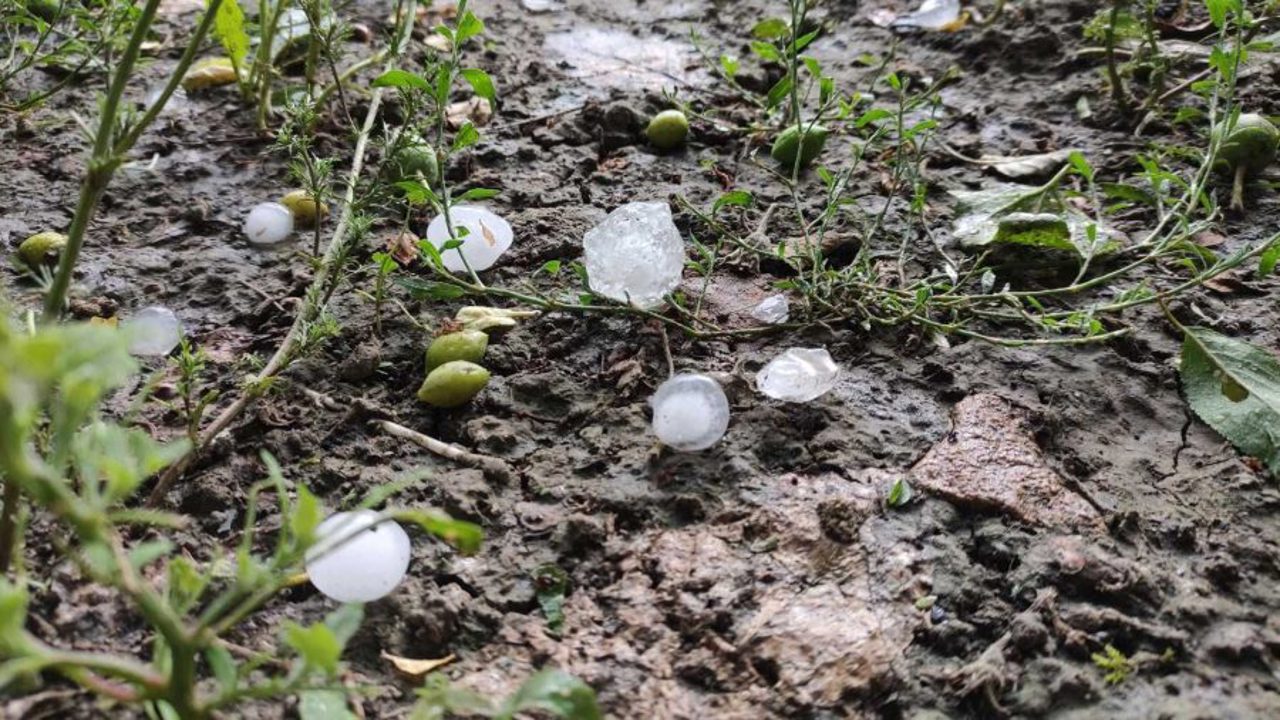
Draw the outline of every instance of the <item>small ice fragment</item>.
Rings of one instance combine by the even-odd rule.
[[[683,240],[673,222],[669,206],[664,202],[634,202],[620,206],[584,235],[584,258],[591,290],[605,297],[646,309],[660,307],[666,295],[677,288],[681,279],[686,258]]]
[[[452,272],[465,272],[468,263],[473,271],[485,270],[493,266],[500,256],[510,248],[513,240],[513,231],[505,219],[482,207],[458,205],[450,208],[450,221],[462,244],[455,249],[443,250],[443,246],[451,239],[443,214],[435,217],[427,228],[426,237],[441,253],[445,268]],[[459,232],[461,228],[466,228],[466,233]],[[464,265],[463,256],[467,259]]]
[[[522,0],[521,3],[524,9],[532,13],[543,13],[562,9],[562,4],[560,0]]]
[[[136,356],[167,356],[179,343],[182,333],[181,323],[174,313],[166,307],[155,306],[142,309],[123,322],[123,329],[129,336],[129,352]]]
[[[256,245],[274,245],[286,240],[293,231],[294,220],[293,215],[285,205],[274,202],[266,202],[254,206],[247,215],[243,226],[243,230],[250,243]]]
[[[759,391],[772,398],[789,402],[807,402],[815,399],[833,389],[839,375],[839,369],[826,349],[790,348],[772,360],[757,374],[756,383]]]
[[[690,373],[674,375],[659,386],[651,400],[653,411],[653,431],[664,444],[679,450],[694,451],[709,448],[722,438],[728,426],[730,411],[726,396],[719,383],[706,375]]]
[[[311,583],[326,596],[340,602],[368,602],[385,596],[395,588],[406,574],[411,554],[410,538],[395,521],[387,520],[374,524],[380,515],[371,509],[336,513],[325,519],[316,529],[317,542],[307,551],[305,566]]]
[[[960,0],[925,0],[917,10],[907,15],[900,17],[893,21],[892,26],[906,28],[919,28],[929,30],[941,30],[954,23],[960,18],[961,8]]]
[[[759,303],[752,311],[752,317],[766,324],[776,324],[785,323],[789,317],[789,302],[784,294],[779,293],[768,297]]]

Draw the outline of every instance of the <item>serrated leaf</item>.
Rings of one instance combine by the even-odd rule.
[[[456,660],[452,654],[442,658],[430,659],[420,659],[410,658],[394,655],[383,651],[380,657],[390,663],[400,673],[412,679],[419,680],[434,671]]]
[[[1280,472],[1280,361],[1269,351],[1202,327],[1187,327],[1179,370],[1187,401],[1198,417],[1230,442],[1242,453],[1263,460],[1273,475]]]

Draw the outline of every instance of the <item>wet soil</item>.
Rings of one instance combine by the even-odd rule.
[[[414,685],[393,674],[379,652],[423,658],[457,655],[446,672],[459,683],[499,695],[540,666],[557,665],[593,685],[608,716],[624,718],[1094,718],[1260,718],[1280,715],[1280,491],[1188,412],[1177,385],[1178,338],[1155,311],[1126,316],[1137,332],[1108,346],[1016,350],[965,341],[943,350],[909,333],[870,335],[855,327],[745,341],[672,339],[676,368],[714,373],[726,383],[734,415],[725,440],[700,455],[662,452],[648,433],[646,397],[667,373],[660,334],[636,318],[548,314],[518,327],[488,350],[493,383],[470,407],[448,412],[415,403],[426,336],[396,311],[374,337],[372,307],[345,287],[332,307],[343,332],[249,412],[169,497],[196,522],[180,547],[201,560],[231,546],[264,450],[335,509],[414,468],[430,471],[401,501],[436,506],[485,526],[486,546],[470,558],[419,537],[409,577],[393,595],[373,604],[347,655],[352,681],[376,688],[362,703],[366,718],[402,717]],[[762,208],[785,197],[761,164],[767,149],[696,121],[688,148],[659,155],[639,133],[666,88],[705,106],[733,107],[694,54],[687,32],[695,26],[709,50],[748,57],[745,37],[757,18],[782,13],[778,2],[570,0],[542,13],[510,1],[473,3],[491,38],[477,61],[498,81],[502,104],[486,137],[452,173],[460,185],[500,188],[491,205],[514,226],[517,244],[487,280],[514,284],[549,260],[578,258],[582,233],[621,202],[682,197],[704,207],[723,190],[722,177],[756,194]],[[199,94],[169,109],[113,183],[92,228],[74,293],[83,312],[168,304],[211,356],[214,379],[228,399],[253,358],[270,354],[288,326],[311,271],[294,252],[251,249],[237,229],[249,206],[287,190],[285,163],[252,128],[252,115],[230,88]],[[940,136],[966,153],[1011,155],[1079,147],[1106,173],[1126,170],[1145,143],[1195,143],[1193,130],[1155,124],[1140,138],[1108,121],[1098,64],[1074,55],[1093,2],[1020,2],[992,27],[899,37],[894,68],[920,78],[960,70],[943,95]],[[99,88],[91,83],[24,117],[5,117],[0,142],[0,235],[10,247],[32,232],[67,226],[83,164],[74,112],[87,117]],[[33,630],[66,646],[142,653],[148,638],[137,619],[59,560],[38,518],[26,552],[36,578]],[[829,27],[811,49],[842,88],[864,88],[871,74],[858,56],[886,53],[896,36],[868,21],[869,11],[906,2],[828,3],[819,13]],[[827,346],[845,371],[836,390],[807,405],[778,404],[752,392],[749,378],[781,346]],[[1174,309],[1273,350],[1280,342],[1274,280],[1247,280],[1254,293],[1196,292]],[[409,427],[509,462],[519,477],[503,483],[385,435],[360,415],[317,405],[305,390],[381,408]],[[281,620],[317,620],[333,605],[307,586],[281,596],[231,638],[251,648],[274,644]],[[994,178],[938,152],[927,168],[937,232],[945,234],[951,210],[944,190],[980,187]],[[38,702],[0,704],[18,716],[126,717],[81,695],[53,692]],[[571,578],[562,633],[551,633],[538,605],[533,571],[554,563]],[[759,299],[772,278],[726,273],[708,299],[728,323]],[[1280,199],[1258,192],[1249,216],[1221,228],[1228,247],[1266,237],[1280,224]],[[1274,59],[1244,79],[1244,104],[1259,112],[1280,113]],[[1090,658],[1110,644],[1133,661],[1128,678],[1112,685]],[[437,326],[458,304],[402,300],[408,311]],[[908,506],[887,510],[880,500],[901,476],[917,489]],[[34,304],[33,287],[6,268],[0,281],[11,300]],[[152,405],[144,418],[160,436],[181,433],[176,415]],[[293,717],[289,702],[244,707],[235,717]],[[865,194],[881,194],[878,159],[856,181]],[[170,51],[143,71],[138,94],[174,60]],[[355,13],[380,28],[389,8],[370,2]],[[850,140],[830,143],[824,161],[839,167]],[[350,143],[333,131],[323,146],[346,159]],[[744,61],[745,82],[767,87],[772,78]],[[892,206],[885,246],[896,248],[895,223],[905,204]],[[192,18],[187,5],[171,7],[172,29]],[[1076,111],[1082,95],[1100,112],[1083,121]]]

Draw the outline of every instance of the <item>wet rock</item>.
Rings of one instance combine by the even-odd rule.
[[[1214,626],[1204,635],[1199,644],[1199,649],[1206,654],[1218,660],[1233,663],[1256,663],[1261,667],[1267,670],[1270,660],[1276,657],[1276,651],[1280,650],[1280,637],[1275,633],[1253,623],[1234,621],[1225,621]]]
[[[341,378],[350,382],[358,382],[372,377],[377,370],[381,360],[381,345],[376,342],[366,342],[356,346],[339,364],[338,373]]]
[[[938,495],[959,506],[1003,513],[1025,522],[1047,526],[1058,526],[1101,531],[1103,526],[1096,512],[1084,499],[1067,488],[1058,474],[1049,468],[1033,438],[1021,411],[997,395],[977,394],[964,398],[953,411],[952,432],[932,447],[911,470],[911,481],[918,487]]]

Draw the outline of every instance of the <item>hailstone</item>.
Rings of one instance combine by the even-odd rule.
[[[293,231],[294,215],[285,205],[275,202],[265,202],[257,205],[250,210],[243,224],[243,230],[250,243],[256,245],[273,245],[285,241]]]
[[[451,238],[443,214],[434,218],[427,228],[426,237],[440,251],[445,268],[452,272],[465,272],[468,264],[473,271],[485,270],[493,266],[500,256],[509,249],[513,241],[513,232],[510,226],[504,219],[490,211],[481,207],[460,205],[449,208],[449,218],[462,245],[445,251],[443,247]],[[459,228],[466,228],[466,234],[457,233]]]
[[[730,416],[729,402],[719,383],[706,375],[687,373],[673,376],[659,386],[651,400],[653,415],[652,427],[655,434],[666,445],[679,450],[694,451],[707,449],[720,440],[726,432]]]
[[[772,398],[789,402],[808,402],[830,391],[835,385],[839,376],[839,369],[826,349],[790,348],[767,364],[756,376],[757,388],[764,394]]]
[[[129,339],[129,352],[136,356],[167,356],[179,343],[182,336],[182,328],[181,323],[175,314],[166,307],[154,306],[141,309],[123,322],[122,326]]]
[[[369,602],[387,595],[401,582],[407,571],[411,553],[410,539],[402,527],[392,520],[378,522],[379,512],[363,509],[333,514],[318,525],[316,532],[317,542],[307,551],[305,566],[311,583],[324,595],[339,602]]]

